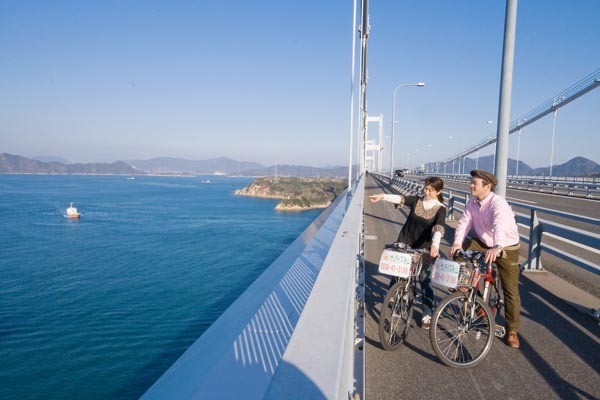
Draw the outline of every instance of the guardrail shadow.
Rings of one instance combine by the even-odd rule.
[[[313,399],[317,400],[322,399],[327,399],[326,395],[318,387],[313,380],[292,364],[282,360],[279,365],[278,372],[282,373],[286,378],[284,384],[280,379],[270,386],[264,397],[266,399],[280,399],[289,398],[291,392],[297,394],[291,398],[304,399]]]
[[[582,361],[595,371],[600,373],[600,357],[598,357],[598,346],[600,334],[600,327],[592,318],[577,311],[561,299],[521,274],[521,299],[528,311],[527,318],[547,328],[550,333],[572,351]],[[567,381],[557,372],[553,365],[546,361],[548,357],[544,356],[530,344],[526,336],[521,335],[521,350],[524,356],[561,398],[578,398],[582,396],[592,399],[597,397],[600,392],[596,375],[596,393],[589,393]],[[590,336],[595,334],[595,338]]]
[[[389,279],[385,278],[382,282],[379,278],[383,275],[378,273],[378,264],[372,263],[374,262],[365,261],[365,311],[377,325],[379,322],[380,312],[377,308],[377,304],[382,304],[389,287]],[[365,336],[365,341],[370,344],[378,348],[383,349],[380,343],[366,335]]]

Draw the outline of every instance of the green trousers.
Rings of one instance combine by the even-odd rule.
[[[499,258],[496,259],[495,264],[497,265],[504,296],[505,308],[505,323],[507,332],[518,332],[519,328],[520,318],[521,302],[519,292],[519,278],[520,274],[519,261],[519,247],[513,249],[503,250]],[[469,250],[485,251],[490,248],[477,239],[467,239],[463,244],[463,248]]]

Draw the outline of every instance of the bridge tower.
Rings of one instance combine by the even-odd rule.
[[[367,138],[366,145],[366,166],[368,170],[379,173],[383,172],[382,158],[383,142],[383,114],[379,114],[379,116],[367,116],[366,137]],[[378,141],[376,144],[374,139],[368,140],[368,122],[376,122],[379,124],[378,135]]]

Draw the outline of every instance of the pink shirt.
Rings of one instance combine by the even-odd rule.
[[[502,197],[492,192],[480,202],[476,197],[471,197],[467,203],[463,216],[460,220],[456,229],[455,234],[454,244],[461,245],[467,233],[473,229],[478,239],[489,247],[493,247],[498,245],[504,248],[519,243],[520,239],[517,226],[514,215],[507,201]]]

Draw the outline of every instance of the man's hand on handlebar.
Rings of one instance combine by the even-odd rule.
[[[496,261],[496,260],[500,255],[503,249],[499,248],[492,248],[485,251],[485,263],[488,264]]]
[[[433,258],[437,258],[439,255],[439,247],[437,246],[432,245],[430,249],[430,256]]]

